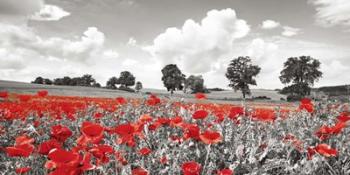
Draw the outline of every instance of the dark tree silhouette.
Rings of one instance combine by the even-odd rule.
[[[284,64],[284,69],[281,71],[280,80],[283,84],[292,84],[289,86],[285,87],[282,91],[286,93],[289,93],[293,95],[298,95],[301,97],[305,96],[310,94],[311,89],[310,87],[314,85],[314,82],[320,80],[318,79],[322,77],[322,73],[319,69],[321,64],[318,60],[313,58],[309,56],[302,56],[298,57],[294,57],[288,58],[288,59]]]
[[[44,78],[43,78],[40,76],[38,77],[33,81],[32,80],[32,84],[44,84]]]
[[[169,91],[173,94],[173,91],[178,90],[176,89],[180,90],[184,87],[183,86],[185,79],[186,76],[183,74],[177,66],[176,64],[168,64],[170,65],[166,65],[161,71],[163,75],[162,78],[162,80],[164,85],[167,89]]]
[[[123,87],[126,87],[135,85],[135,77],[128,71],[124,71],[120,73],[120,77],[118,79],[117,84],[119,84]]]
[[[193,93],[201,92],[205,92],[204,81],[203,77],[201,75],[197,76],[191,75],[186,79],[185,84],[185,93],[188,88],[192,90]]]
[[[141,82],[139,81],[136,82],[135,90],[138,92],[143,88],[143,86]]]
[[[250,85],[257,85],[256,80],[253,78],[256,76],[260,73],[261,68],[259,66],[255,65],[252,64],[250,57],[246,56],[248,57],[239,57],[235,59],[231,60],[231,61],[227,69],[226,76],[230,82],[229,87],[233,88],[235,91],[240,90],[242,93],[244,100],[246,96],[246,95],[250,95],[251,93],[249,86]]]
[[[83,75],[79,80],[79,82],[78,85],[81,86],[86,86],[90,87],[94,85],[95,83],[96,85],[96,80],[91,76],[93,75],[87,74]]]
[[[116,89],[117,87],[116,86],[118,79],[115,77],[111,77],[106,83],[106,88],[111,89]]]
[[[44,79],[44,84],[48,85],[52,85],[53,83],[53,81],[47,78]]]

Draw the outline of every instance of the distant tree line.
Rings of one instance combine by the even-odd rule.
[[[279,78],[282,83],[286,85],[280,92],[282,94],[287,94],[290,100],[298,100],[306,96],[310,95],[311,88],[318,79],[322,77],[322,73],[320,70],[321,63],[316,59],[309,56],[301,56],[299,57],[291,57],[287,59],[281,72]],[[260,73],[261,69],[258,65],[254,65],[250,57],[248,56],[241,56],[231,60],[226,70],[226,74],[225,75],[229,82],[228,86],[232,88],[235,91],[241,91],[244,99],[251,94],[250,85],[257,85],[255,78]],[[196,93],[200,92],[204,93],[208,93],[209,91],[204,84],[204,79],[202,75],[191,75],[187,78],[175,64],[168,64],[161,70],[162,76],[161,80],[162,80],[165,88],[172,94],[178,90],[182,90],[186,93]],[[37,77],[32,83],[38,84],[75,86],[102,87],[90,74],[86,74],[81,77],[77,77],[71,78],[68,76],[51,80],[47,78]],[[117,89],[135,92],[139,92],[143,87],[142,83],[138,81],[135,84],[136,78],[130,71],[122,71],[118,77],[114,76],[108,79],[104,88],[111,89]],[[219,91],[224,90],[219,88],[215,88],[211,91]],[[135,90],[130,88],[136,84]]]
[[[96,82],[92,75],[88,74],[86,74],[81,77],[74,77],[72,78],[68,76],[64,76],[63,78],[56,78],[52,80],[48,79],[49,78],[38,77],[33,81],[30,83],[37,84],[54,85],[75,86],[95,87],[99,88],[116,89],[130,91],[134,92],[136,89],[136,91],[140,91],[143,87],[141,82],[138,81],[136,84],[135,90],[131,89],[130,86],[134,86],[135,84],[135,79],[136,79],[133,74],[132,74],[128,71],[123,71],[118,78],[114,76],[112,77],[106,82],[106,86],[102,88],[101,84]],[[120,85],[119,87],[116,85]]]

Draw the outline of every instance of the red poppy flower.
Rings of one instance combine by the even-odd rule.
[[[153,95],[150,95],[146,102],[146,104],[150,106],[154,106],[160,103],[161,101],[158,97],[152,94]]]
[[[134,132],[135,131],[133,126],[129,123],[125,124],[121,124],[117,126],[116,125],[115,131],[117,134],[122,136],[125,135],[133,134]]]
[[[122,97],[117,97],[116,100],[118,104],[122,105],[127,103],[126,99]]]
[[[22,103],[25,103],[31,100],[32,96],[28,95],[19,95],[17,96]]]
[[[26,135],[22,135],[17,137],[16,136],[15,145],[16,146],[28,144],[32,144],[34,141],[34,139],[29,137]]]
[[[182,164],[182,170],[184,175],[199,175],[201,170],[201,165],[194,161],[189,161],[191,162],[186,162]]]
[[[139,150],[139,154],[145,156],[149,155],[152,151],[152,150],[146,147],[143,148]]]
[[[228,169],[221,169],[223,170],[218,170],[217,173],[217,175],[233,175],[234,172],[232,170]]]
[[[34,148],[34,146],[30,144],[23,144],[25,145],[21,145],[13,147],[8,147],[5,149],[7,154],[8,154],[9,157],[29,157],[32,152],[33,152]]]
[[[184,126],[185,128],[184,139],[192,138],[197,140],[198,138],[199,140],[200,131],[199,127],[195,124],[189,124]]]
[[[108,154],[112,154],[114,151],[112,147],[108,145],[98,145],[89,150],[93,155],[95,157],[100,160],[99,161],[99,162],[106,163],[110,162],[109,161]]]
[[[207,98],[205,94],[203,93],[196,93],[195,96],[195,98],[200,100],[201,99],[206,99]]]
[[[140,167],[138,168],[136,168],[132,170],[132,175],[148,175],[148,171],[147,171],[144,169]]]
[[[320,144],[315,147],[315,151],[322,155],[326,157],[333,157],[337,156],[337,151],[336,149],[332,149],[329,145],[325,144]]]
[[[0,98],[8,98],[9,94],[7,91],[1,91],[0,94]]]
[[[55,139],[51,139],[51,140],[46,141],[40,144],[39,147],[38,152],[41,154],[46,155],[52,150],[56,148],[57,149],[61,149],[62,147],[61,143],[60,143],[56,140]]]
[[[214,144],[219,143],[222,139],[222,137],[219,132],[213,131],[208,130],[204,132],[199,136],[202,142],[204,142],[206,144]]]
[[[350,121],[350,117],[349,113],[343,112],[345,113],[342,113],[336,118],[341,122],[347,123],[345,122]]]
[[[175,117],[170,119],[170,125],[174,127],[175,126],[179,126],[182,124],[183,118],[181,116],[177,116]]]
[[[194,113],[192,116],[193,119],[204,119],[208,116],[208,112],[204,110],[199,110],[195,112]]]
[[[38,91],[37,94],[39,97],[46,97],[48,95],[48,91],[46,90],[40,90],[42,91]]]
[[[92,142],[92,143],[97,144],[103,139],[103,134],[104,128],[100,125],[95,123],[87,122],[83,122],[81,130],[83,134],[86,138],[87,139]]]
[[[24,174],[30,171],[31,169],[31,167],[23,167],[19,168],[16,168],[15,172],[18,174]]]
[[[335,135],[341,133],[342,131],[346,126],[347,125],[343,122],[337,122],[335,126],[331,127],[325,126],[323,126],[314,134],[322,141],[329,138],[331,135]]]
[[[65,164],[70,163],[74,163],[78,161],[79,159],[79,154],[71,151],[67,151],[60,149],[54,149],[48,154],[48,158],[52,161],[59,164],[60,163]]]
[[[233,120],[238,119],[236,118],[240,115],[243,115],[244,113],[244,109],[241,107],[232,107],[230,110],[230,112],[228,116],[229,118]]]
[[[252,115],[253,119],[254,119],[266,122],[273,122],[276,118],[274,111],[275,110],[265,109],[255,109],[255,110]]]
[[[301,99],[299,107],[300,110],[305,110],[310,113],[313,113],[314,109],[313,103],[312,103],[311,99],[306,98],[302,98],[304,99]]]
[[[60,142],[65,142],[67,138],[70,138],[68,137],[72,136],[72,132],[68,127],[60,125],[56,125],[51,127],[51,137],[59,141]]]
[[[103,117],[103,113],[97,112],[96,112],[93,117],[96,119],[99,119]]]
[[[123,124],[116,126],[115,131],[115,133],[119,135],[119,137],[117,141],[118,144],[126,144],[131,147],[135,146],[134,133],[135,135],[136,130],[134,126],[129,123],[127,124]]]

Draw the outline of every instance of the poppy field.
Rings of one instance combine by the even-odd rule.
[[[150,175],[203,175],[264,174],[350,174],[350,131],[349,127],[350,115],[347,104],[334,103],[330,104],[319,104],[307,98],[303,99],[293,108],[275,104],[272,108],[254,107],[244,105],[216,104],[206,100],[206,94],[195,94],[196,102],[175,101],[151,95],[140,98],[102,98],[54,96],[43,90],[34,95],[24,94],[15,94],[4,91],[0,93],[0,174],[39,174],[62,175],[97,174]]]

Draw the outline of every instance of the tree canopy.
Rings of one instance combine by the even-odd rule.
[[[231,61],[227,69],[226,76],[227,78],[230,82],[229,87],[233,88],[235,91],[239,90],[242,92],[243,98],[252,93],[251,92],[249,86],[250,85],[257,85],[256,80],[253,78],[256,76],[260,73],[261,68],[259,66],[255,65],[252,64],[251,60],[249,56],[243,57],[242,56],[231,60]]]
[[[135,78],[133,74],[132,74],[128,71],[124,71],[122,72],[121,72],[119,77],[117,81],[117,84],[119,84],[124,87],[132,86],[135,85]]]
[[[291,57],[284,63],[284,67],[280,74],[281,74],[279,78],[282,83],[285,84],[291,84],[291,85],[284,88],[283,91],[287,93],[296,94],[302,96],[309,95],[311,90],[311,86],[322,77],[322,72],[320,71],[320,67],[321,63],[316,59],[313,58],[309,56],[301,56],[299,57]]]
[[[182,90],[185,79],[186,76],[183,74],[177,66],[176,64],[168,64],[170,65],[166,65],[161,71],[163,75],[161,80],[162,80],[164,85],[167,89],[169,91],[172,93],[176,90]]]

